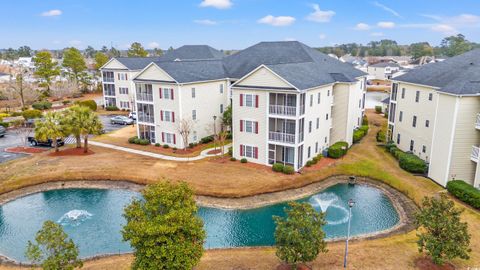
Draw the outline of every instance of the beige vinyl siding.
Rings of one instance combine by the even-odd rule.
[[[233,157],[239,159],[243,158],[240,154],[240,145],[248,145],[258,147],[258,159],[246,158],[251,162],[267,165],[268,163],[268,146],[267,142],[268,138],[268,125],[267,120],[268,98],[269,92],[260,90],[248,89],[238,89],[232,88],[233,128],[234,139],[233,146]],[[245,106],[245,98],[244,101],[244,106],[240,106],[240,94],[251,94],[259,96],[259,101],[258,108]],[[257,121],[259,129],[258,134],[244,132],[246,131],[240,132],[240,120],[248,120]]]
[[[428,162],[431,158],[430,155],[435,119],[436,108],[439,94],[432,88],[403,83],[398,84],[397,100],[393,141],[397,142],[397,134],[400,134],[400,144],[397,146],[404,151],[410,151],[410,141],[414,140],[414,146],[413,153]],[[419,91],[419,102],[415,101],[417,91]],[[413,117],[416,116],[416,127],[413,127]],[[402,89],[405,88],[405,95],[402,99]],[[426,148],[426,153],[421,152],[424,145]],[[400,112],[404,114],[400,123]],[[433,95],[431,102],[429,99],[429,94]],[[426,127],[426,121],[429,120],[429,127]]]
[[[176,81],[162,69],[156,65],[152,64],[148,66],[141,72],[140,73],[136,79],[144,80],[171,81]]]
[[[438,183],[445,186],[449,177],[450,177],[449,172],[450,149],[452,148],[452,137],[454,130],[454,116],[456,112],[457,102],[457,97],[443,94],[437,95],[438,101],[438,108],[435,120],[435,136],[433,136],[430,166],[428,176],[433,179]]]
[[[162,132],[170,133],[176,135],[176,144],[168,144],[172,147],[183,148],[182,140],[180,135],[177,131],[177,127],[180,119],[179,109],[180,107],[179,88],[177,85],[167,84],[163,84],[153,83],[152,86],[154,108],[155,118],[155,128],[156,142],[163,144],[166,144],[166,142],[162,142]],[[169,111],[174,112],[175,122],[169,122],[161,120],[161,111]],[[165,99],[162,93],[162,99],[160,99],[160,89],[164,89],[162,88],[174,89],[174,99]]]
[[[463,180],[472,185],[474,184],[475,173],[477,164],[470,160],[471,151],[473,145],[479,146],[480,140],[480,131],[475,128],[476,117],[478,112],[480,112],[480,103],[478,97],[461,97],[459,100],[459,104],[456,123],[455,130],[450,167],[450,172],[448,178],[449,181],[453,178]]]
[[[102,70],[113,69],[120,69],[127,70],[128,68],[122,64],[122,63],[115,59],[113,59],[103,67]]]
[[[237,83],[237,85],[253,86],[270,87],[289,88],[293,87],[287,83],[269,70],[264,67],[260,68]]]
[[[350,139],[349,144],[351,143],[352,138],[347,138],[347,133],[349,113],[348,109],[349,107],[349,97],[350,97],[348,84],[336,84],[333,88],[333,104],[331,116],[332,118],[332,127],[330,135],[330,144],[340,141],[348,141]]]

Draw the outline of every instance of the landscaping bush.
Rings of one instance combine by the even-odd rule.
[[[386,138],[386,135],[384,130],[379,130],[376,135],[376,141],[379,142],[385,142]]]
[[[23,112],[12,112],[11,115],[12,117],[23,116]]]
[[[201,138],[200,143],[202,144],[206,144],[214,141],[214,137],[215,136],[211,135],[203,138]]]
[[[382,114],[382,106],[375,106],[375,109],[376,113],[380,114],[381,112]]]
[[[128,140],[128,142],[132,144],[136,142],[134,141],[138,139],[138,137],[136,136],[132,136],[134,137],[130,137]]]
[[[41,118],[42,116],[42,112],[40,110],[34,109],[30,109],[32,110],[27,110],[23,111],[22,115],[26,120],[30,119]]]
[[[32,104],[32,108],[38,110],[43,110],[50,109],[52,107],[52,103],[48,101],[38,101],[40,102],[36,102]]]
[[[242,158],[240,162],[243,163],[247,163],[247,159],[246,158]]]
[[[64,105],[70,104],[72,102],[69,100],[63,100],[62,103]]]
[[[272,166],[272,170],[276,172],[283,172],[284,166],[284,164],[280,163],[274,163]]]
[[[311,161],[312,161],[312,165],[317,164],[319,160],[320,159],[316,156],[317,157],[313,157]]]
[[[235,157],[231,157],[230,160],[231,161],[236,161],[237,159]]]
[[[364,115],[362,119],[362,125],[367,125],[368,127],[369,121],[368,123],[368,119],[366,115]]]
[[[120,109],[116,106],[108,106],[104,109],[106,109],[106,111],[117,111]]]
[[[461,180],[452,180],[447,183],[447,190],[453,195],[460,200],[477,209],[480,209],[480,191],[469,184]]]
[[[389,141],[385,146],[385,147],[387,150],[388,151],[389,151],[391,147],[396,147],[395,143],[393,141]]]
[[[313,164],[314,163],[310,160],[306,162],[306,167],[311,167]]]
[[[8,128],[9,124],[10,123],[4,122],[0,122],[0,126],[3,126],[4,128]]]
[[[146,139],[140,139],[139,142],[140,145],[149,145],[150,144],[150,140]]]
[[[227,140],[232,140],[233,138],[233,136],[231,132],[228,132],[227,136],[226,137]]]
[[[161,146],[160,143],[155,143],[155,147],[160,147]]]
[[[353,143],[357,143],[365,136],[365,132],[363,130],[357,129],[359,130],[355,130],[353,134]]]
[[[82,106],[90,108],[92,111],[96,111],[97,109],[97,105],[95,101],[93,100],[86,100],[78,102],[79,105]],[[107,109],[108,111],[108,106]],[[118,108],[117,109],[118,111]]]
[[[195,147],[194,143],[189,143],[189,147],[188,145],[189,148],[194,148]]]
[[[168,144],[164,144],[163,147],[164,149],[168,149],[169,147],[169,145]]]
[[[337,159],[343,156],[347,153],[348,149],[348,143],[346,142],[341,141],[334,144],[328,148],[328,156],[332,158]],[[343,148],[345,149],[342,149]]]
[[[409,172],[414,173],[425,173],[427,170],[427,166],[426,162],[421,159],[413,154],[409,154],[405,153],[406,154],[401,154],[399,157],[399,164],[401,168]]]
[[[234,148],[230,147],[228,149],[228,155],[231,156],[233,155],[233,149]]]
[[[368,131],[369,130],[369,126],[367,125],[363,125],[357,129],[360,130],[364,131],[365,135]]]
[[[319,162],[323,157],[324,156],[320,153],[316,156],[318,160]]]
[[[294,168],[292,167],[294,166],[287,165],[285,167],[284,165],[283,172],[285,174],[294,174],[295,172]]]

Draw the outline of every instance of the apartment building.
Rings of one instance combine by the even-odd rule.
[[[388,80],[392,78],[394,74],[400,70],[400,66],[396,63],[388,62],[382,62],[372,65],[368,66],[367,69],[368,74],[374,79],[381,80]]]
[[[480,184],[479,158],[480,128],[480,50],[474,50],[438,63],[434,63],[422,66],[411,72],[394,79],[391,93],[389,109],[389,136],[398,146],[401,150],[411,152],[429,163],[429,169],[428,176],[441,185],[446,186],[447,182],[454,179],[462,180],[479,188]]]
[[[237,78],[231,86],[233,115],[233,156],[239,159],[244,158],[251,162],[268,165],[278,162],[292,166],[297,170],[304,166],[306,162],[336,141],[346,141],[351,144],[354,129],[360,127],[364,109],[365,79],[366,74],[348,65],[319,52],[299,42],[262,42],[228,57],[224,61],[230,78]]]

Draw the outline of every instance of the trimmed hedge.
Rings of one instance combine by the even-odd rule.
[[[284,166],[282,163],[276,163],[272,165],[272,170],[276,172],[283,172]]]
[[[30,109],[32,110],[26,110],[22,112],[22,116],[27,120],[30,119],[41,118],[42,116],[42,112],[40,110],[34,109]]]
[[[362,119],[362,126],[365,125],[367,125],[368,127],[369,121],[368,123],[368,119],[366,115],[364,115]]]
[[[379,142],[385,142],[386,138],[386,135],[384,130],[379,130],[376,135],[376,141]]]
[[[357,129],[359,130],[355,130],[353,134],[353,143],[357,143],[365,136],[365,132],[363,130]]]
[[[360,130],[364,131],[365,135],[368,131],[369,130],[369,126],[367,125],[363,125],[357,129]]]
[[[453,195],[460,200],[477,209],[480,209],[480,190],[478,190],[469,184],[461,180],[452,180],[447,183],[447,190]]]
[[[136,136],[132,137],[131,136],[128,140],[129,143],[134,144],[145,145],[149,145],[150,143],[151,142],[147,139],[141,139]]]
[[[97,109],[97,105],[95,101],[93,100],[86,100],[78,102],[79,105],[82,106],[90,108],[92,111],[96,111]]]
[[[246,158],[243,158],[239,161],[242,163],[247,163],[248,162]]]
[[[332,158],[337,159],[343,156],[347,153],[348,149],[348,143],[346,142],[341,141],[334,144],[328,148],[328,156]],[[345,149],[342,149],[343,148]]]
[[[295,172],[294,167],[289,165],[285,165],[287,166],[284,166],[283,171],[284,174],[294,174]]]
[[[38,101],[40,102],[36,102],[32,104],[32,108],[38,110],[43,110],[50,109],[52,107],[52,103],[48,101]]]
[[[382,106],[375,106],[375,109],[376,113],[380,114],[381,112],[382,114]]]
[[[427,165],[425,161],[424,161],[418,157],[416,155],[407,153],[404,153],[399,155],[399,164],[401,168],[409,172],[414,173],[426,173],[427,169]]]
[[[4,126],[2,127],[7,128],[9,127],[9,123],[7,122],[0,122],[0,126]]]
[[[207,144],[214,141],[214,137],[215,136],[211,135],[209,136],[208,136],[201,138],[200,143],[203,144]]]
[[[117,111],[120,109],[116,106],[108,106],[104,109],[106,109],[106,111]]]

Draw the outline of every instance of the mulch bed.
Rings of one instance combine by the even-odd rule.
[[[50,150],[48,149],[37,148],[29,147],[11,147],[13,148],[9,148],[5,149],[5,152],[14,153],[33,154],[37,153],[41,153]]]
[[[310,167],[306,167],[306,166],[301,170],[306,172],[309,171],[315,171],[320,169],[331,165],[335,163],[336,161],[336,160],[331,158],[323,157],[315,164]]]
[[[285,263],[280,264],[282,265],[277,266],[276,270],[293,270],[294,268],[292,266]],[[302,264],[298,264],[297,266],[297,270],[311,270],[311,268],[306,265]]]
[[[62,150],[62,149],[58,152],[54,152],[47,154],[50,156],[82,156],[91,155],[95,153],[93,151],[89,149],[87,153],[84,153],[84,149],[82,148],[70,148]]]
[[[430,258],[426,258],[424,257],[416,260],[415,259],[415,264],[418,269],[423,270],[454,270],[455,268],[456,267],[449,263],[445,263],[445,264],[441,266],[434,264]]]
[[[214,149],[209,151],[208,150],[207,154],[210,155],[220,154],[221,153],[221,149]]]

